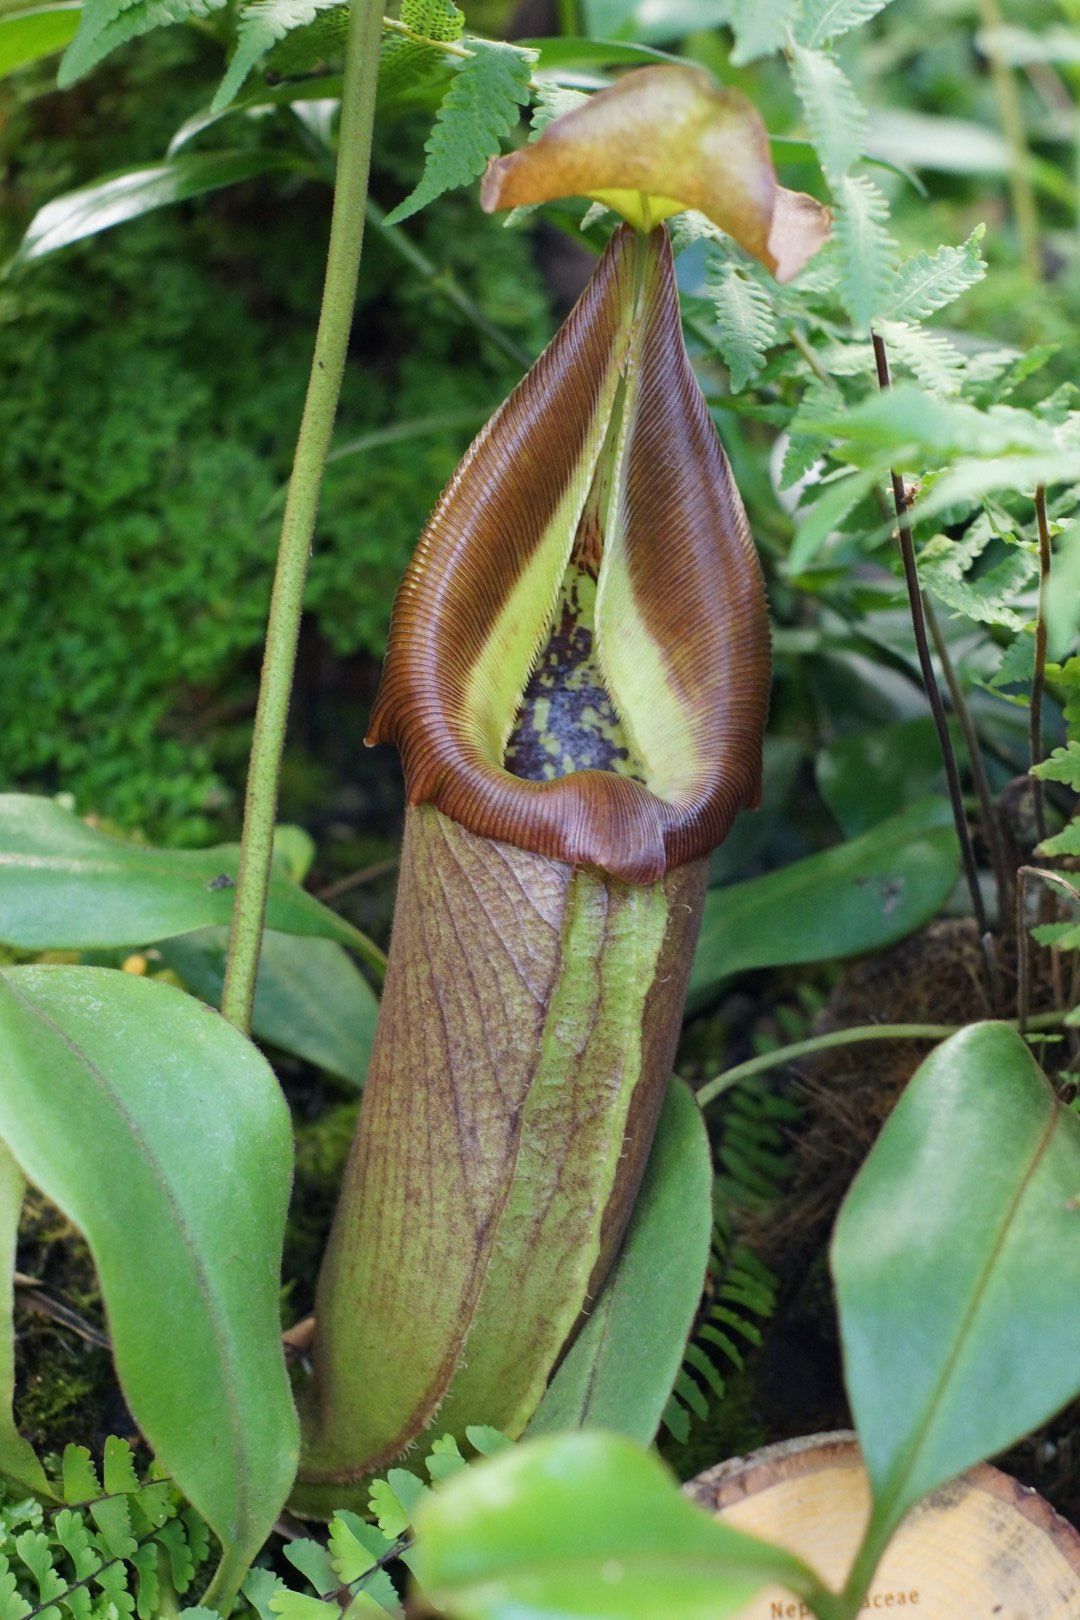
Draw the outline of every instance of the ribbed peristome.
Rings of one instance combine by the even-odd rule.
[[[636,883],[646,883],[708,852],[724,838],[740,808],[757,803],[769,681],[769,644],[764,588],[741,500],[684,348],[670,244],[663,227],[645,238],[621,226],[577,305],[547,350],[475,441],[443,494],[397,595],[384,674],[368,741],[395,741],[403,756],[409,803],[430,803],[474,833]],[[506,752],[531,672],[546,645],[567,570],[580,553],[583,523],[599,530],[589,541],[596,565],[595,658],[637,767],[635,772],[583,769],[540,781],[508,770]]]

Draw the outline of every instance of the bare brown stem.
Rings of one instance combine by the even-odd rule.
[[[984,941],[990,931],[980,887],[971,836],[964,807],[958,767],[942,699],[933,668],[908,512],[908,497],[902,477],[893,470],[890,474],[897,524],[897,532],[921,674],[938,735],[967,884],[980,937]],[[887,352],[883,338],[875,331],[872,338],[879,388],[885,392],[891,385]],[[1000,1004],[993,970],[988,955],[987,964],[995,1004]]]
[[[1034,499],[1039,542],[1039,583],[1035,638],[1035,659],[1032,683],[1029,734],[1031,767],[1041,763],[1043,755],[1042,715],[1047,647],[1046,605],[1051,561],[1051,540],[1047,513],[1045,485],[1036,487]],[[1046,838],[1047,832],[1043,784],[1039,778],[1033,777],[1034,816],[1037,836],[1040,843]]]

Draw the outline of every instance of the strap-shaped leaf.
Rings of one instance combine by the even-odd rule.
[[[280,1343],[278,1305],[281,1251],[293,1156],[287,1110],[270,1068],[251,1045],[213,1012],[172,987],[101,968],[27,966],[9,969],[0,978],[0,1135],[21,1168],[85,1233],[98,1269],[120,1378],[132,1410],[160,1461],[223,1541],[222,1597],[238,1579],[271,1528],[296,1469],[296,1422]]]
[[[237,845],[224,845],[201,850],[165,850],[122,840],[90,826],[52,799],[25,794],[0,794],[0,942],[26,951],[137,946],[215,924],[228,924],[232,912],[238,856]],[[266,926],[279,932],[324,937],[352,945],[367,961],[381,956],[367,938],[274,867],[270,883]]]
[[[643,241],[623,226],[552,344],[473,444],[436,509],[397,596],[385,670],[369,741],[394,740],[403,753],[410,803],[430,802],[475,833],[642,884],[705,853],[724,838],[739,808],[756,802],[769,678],[768,628],[762,579],[738,492],[683,346],[670,245],[662,229]],[[531,670],[546,640],[572,554],[598,559],[594,634],[599,667],[644,779],[611,770],[575,770],[548,780],[527,780],[504,767],[505,750]]]
[[[713,1226],[712,1171],[709,1147],[700,1109],[689,1088],[680,1080],[671,1081],[638,1200],[620,1256],[529,1425],[530,1436],[579,1427],[600,1428],[625,1434],[646,1445],[653,1440],[683,1359],[690,1330],[702,1294]]]

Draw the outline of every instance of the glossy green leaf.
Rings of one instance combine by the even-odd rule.
[[[528,1429],[529,1436],[576,1428],[601,1428],[622,1433],[647,1445],[653,1438],[679,1370],[703,1287],[712,1230],[712,1169],[707,1137],[698,1104],[682,1081],[670,1085],[638,1200],[621,1254],[568,1355],[563,1361]]]
[[[418,1513],[414,1573],[428,1600],[458,1620],[657,1620],[721,1620],[739,1613],[759,1588],[776,1581],[805,1596],[813,1590],[813,1577],[795,1557],[724,1526],[685,1499],[660,1461],[623,1437],[596,1432],[553,1436],[528,1442],[456,1474],[425,1502]]]
[[[165,1470],[208,1521],[225,1545],[224,1567],[239,1576],[274,1524],[296,1469],[297,1427],[281,1346],[278,1300],[281,1256],[292,1163],[290,1117],[273,1074],[255,1048],[221,1018],[177,989],[110,969],[25,965],[0,975],[0,1134],[24,1173],[86,1234],[101,1282],[120,1380],[133,1413]]]
[[[887,819],[899,809],[942,789],[943,770],[935,726],[931,716],[921,716],[911,720],[876,726],[838,739],[820,752],[816,762],[817,788],[846,836],[854,837]]]
[[[642,66],[652,62],[672,62],[680,59],[670,54],[641,43],[609,39],[562,36],[522,39],[519,44],[537,53],[537,68],[550,75],[557,70],[610,66]]]
[[[298,158],[287,153],[257,150],[184,153],[163,163],[121,171],[51,200],[35,214],[11,263],[11,269],[42,258],[76,242],[151,212],[267,173],[303,168]]]
[[[947,800],[926,799],[848,842],[742,884],[709,893],[691,979],[691,995],[700,999],[732,974],[750,969],[836,959],[880,948],[902,938],[938,913],[956,883],[959,858],[957,841]]]
[[[80,0],[60,0],[60,3],[32,6],[0,14],[0,77],[4,77],[18,69],[63,49],[76,33],[82,11]]]
[[[19,1491],[50,1494],[45,1474],[33,1449],[17,1431],[12,1407],[15,1375],[13,1306],[13,1278],[18,1230],[25,1189],[25,1177],[7,1149],[0,1140],[0,1476]]]
[[[55,801],[30,795],[0,794],[0,942],[22,950],[79,949],[135,946],[207,926],[227,924],[231,916],[238,858],[238,846],[226,845],[203,850],[163,850],[118,839],[90,826]],[[271,876],[267,925],[282,932],[327,937],[363,950],[371,942],[275,868]]]
[[[1021,1037],[1005,1023],[972,1024],[939,1046],[919,1067],[842,1206],[832,1246],[847,1386],[875,1499],[873,1533],[884,1538],[920,1496],[1040,1426],[1080,1390],[1080,1117],[1060,1105]]]
[[[360,1087],[366,1075],[379,1004],[373,991],[341,946],[329,940],[305,938],[269,931],[264,936],[255,991],[252,1024],[254,1035]],[[201,930],[159,943],[163,958],[193,993],[215,1006],[220,1006],[228,932],[225,928]]]

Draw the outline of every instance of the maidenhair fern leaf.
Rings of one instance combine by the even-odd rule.
[[[17,1591],[17,1579],[15,1573],[11,1571],[7,1558],[0,1553],[0,1620],[22,1620],[31,1613],[32,1604]]]
[[[465,1429],[466,1438],[475,1451],[482,1456],[493,1456],[511,1447],[513,1442],[502,1432],[488,1425],[469,1425]]]
[[[803,110],[808,131],[825,175],[834,186],[862,156],[867,136],[867,115],[850,81],[834,57],[823,50],[814,50],[795,44],[792,57],[792,79]]]
[[[1065,746],[1054,749],[1048,759],[1033,767],[1032,774],[1042,779],[1062,783],[1068,786],[1075,792],[1080,793],[1080,741],[1071,738]]]
[[[370,1507],[384,1535],[394,1540],[411,1528],[416,1509],[428,1493],[428,1489],[418,1477],[406,1469],[391,1468],[385,1479],[377,1479],[372,1482],[370,1494]]]
[[[869,21],[889,4],[889,0],[805,0],[797,26],[797,36],[800,43],[811,48],[818,48],[829,43],[852,29]]]
[[[764,286],[731,263],[711,260],[707,272],[707,290],[715,312],[715,335],[717,346],[728,368],[732,393],[739,393],[761,370],[766,353],[777,337],[777,321],[772,301]]]
[[[269,1601],[270,1613],[282,1620],[340,1620],[341,1611],[338,1605],[296,1590],[281,1583]]]
[[[131,1562],[136,1572],[136,1612],[139,1620],[150,1620],[158,1612],[160,1599],[159,1554],[157,1546],[149,1543],[138,1548],[131,1558]]]
[[[964,360],[956,347],[944,334],[916,325],[889,320],[878,323],[881,335],[887,342],[890,358],[913,375],[924,389],[933,394],[948,396],[959,394],[964,380]]]
[[[917,321],[925,319],[957,298],[981,280],[987,271],[980,249],[986,226],[978,225],[961,247],[944,245],[933,253],[919,252],[903,262],[897,270],[890,295],[883,311],[892,320]]]
[[[435,1440],[425,1464],[430,1478],[434,1484],[442,1483],[467,1465],[453,1436],[448,1434]]]
[[[346,1510],[340,1510],[331,1521],[329,1528],[329,1550],[333,1567],[341,1584],[350,1585],[366,1576],[373,1568],[395,1545],[376,1528]]]
[[[888,230],[889,207],[879,188],[865,174],[840,178],[836,188],[839,207],[835,231],[841,258],[840,294],[845,308],[855,327],[866,330],[887,302],[895,254],[895,244]]]
[[[250,73],[261,59],[292,30],[311,24],[319,13],[339,4],[339,0],[256,0],[240,10],[236,46],[225,75],[211,103],[211,111],[221,111],[233,101]]]
[[[58,85],[64,89],[81,78],[117,47],[160,26],[204,18],[225,5],[227,0],[86,0],[80,19],[78,29],[61,62],[58,74]]]
[[[447,191],[465,185],[479,176],[517,120],[520,107],[528,103],[530,71],[535,54],[505,45],[475,40],[470,45],[476,54],[462,62],[454,75],[425,146],[427,159],[421,179],[414,191],[387,216],[387,224],[400,223]],[[283,0],[262,0],[275,5]]]
[[[66,1503],[75,1506],[83,1505],[103,1495],[103,1487],[87,1448],[70,1444],[64,1450],[61,1463],[63,1496]]]
[[[54,1567],[52,1550],[49,1536],[42,1531],[26,1530],[17,1537],[14,1544],[16,1553],[33,1577],[36,1584],[39,1604],[51,1604],[63,1594],[66,1585]],[[50,1620],[60,1620],[59,1611],[54,1608],[46,1612]]]
[[[135,1471],[132,1450],[127,1441],[115,1436],[109,1436],[105,1442],[103,1453],[103,1482],[105,1494],[112,1495],[140,1492],[140,1482]]]
[[[1039,855],[1051,857],[1080,857],[1080,816],[1071,821],[1058,833],[1044,840],[1039,847]]]

